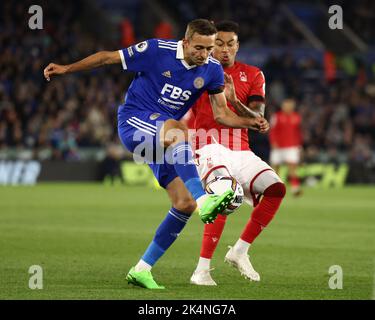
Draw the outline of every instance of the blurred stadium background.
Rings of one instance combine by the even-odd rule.
[[[319,276],[297,274],[305,280],[305,289],[300,289],[292,276],[284,278],[285,282],[274,281],[272,286],[234,294],[235,288],[220,291],[215,295],[203,288],[204,298],[369,298],[372,292],[374,248],[375,142],[375,2],[370,0],[350,1],[275,1],[217,0],[213,1],[141,0],[9,1],[0,1],[0,186],[0,228],[1,254],[9,260],[1,258],[2,282],[6,289],[0,294],[2,298],[56,297],[99,298],[106,297],[138,298],[141,294],[136,290],[123,295],[120,284],[108,295],[100,295],[101,278],[90,278],[97,262],[90,260],[81,284],[77,277],[58,278],[56,282],[69,286],[73,278],[83,291],[87,282],[93,290],[82,295],[59,291],[39,296],[20,292],[27,287],[25,274],[18,262],[48,264],[48,258],[59,272],[62,262],[56,255],[74,251],[72,256],[64,257],[80,272],[82,265],[74,265],[78,256],[87,252],[113,263],[112,273],[126,272],[128,264],[133,263],[151,238],[161,217],[148,211],[165,211],[166,200],[163,195],[137,187],[153,183],[151,172],[147,168],[133,165],[130,156],[121,145],[117,136],[116,119],[117,107],[122,102],[133,75],[122,71],[121,67],[111,66],[90,72],[59,77],[47,83],[43,77],[43,69],[49,62],[70,63],[100,50],[115,50],[149,38],[182,38],[187,22],[198,17],[212,20],[233,19],[241,25],[239,60],[260,67],[266,76],[267,119],[275,112],[284,98],[294,97],[303,120],[304,150],[300,175],[305,185],[311,187],[301,199],[289,200],[284,204],[280,216],[289,212],[297,221],[295,226],[279,218],[259,242],[259,263],[269,264],[264,269],[272,274],[271,264],[287,257],[296,243],[302,246],[295,253],[305,254],[304,246],[314,254],[329,248],[322,259],[328,268],[336,252],[356,274],[352,280],[353,291],[332,296],[331,291],[309,291]],[[176,248],[190,248],[192,252],[187,259],[192,268],[179,263],[173,266],[187,272],[185,280],[175,286],[183,291],[198,255],[201,227],[196,219]],[[344,30],[328,29],[328,8],[332,3],[343,7]],[[251,148],[267,162],[270,148],[267,135],[250,134]],[[43,8],[43,30],[30,30],[28,8],[36,3]],[[67,186],[66,182],[111,182],[115,187],[103,189],[103,184]],[[264,249],[268,255],[275,255],[271,244],[279,243],[281,237],[285,251],[280,247],[273,261],[260,253]],[[233,226],[225,241],[233,241],[242,226],[239,219]],[[190,296],[182,293],[175,298],[193,298],[203,292],[195,287]],[[34,244],[33,255],[43,252],[35,261],[24,250]],[[329,210],[317,206],[321,198],[327,203],[334,199]],[[151,203],[142,208],[135,208],[143,199],[142,192]],[[307,263],[311,269],[320,262],[310,257]],[[121,256],[133,244],[129,239],[129,233],[138,246]],[[37,184],[32,188],[12,188],[6,186]],[[97,267],[102,278],[107,270],[100,262]],[[166,257],[166,263],[179,254],[176,250]],[[291,263],[303,263],[301,256],[294,256]],[[148,216],[153,216],[146,227],[139,227]],[[288,234],[295,232],[296,227],[302,229],[287,242]],[[320,234],[327,224],[333,233]],[[343,219],[341,229],[334,229],[339,218]],[[346,256],[354,254],[358,267]],[[281,272],[273,275],[277,279],[286,275]],[[246,285],[241,278],[235,286]],[[133,220],[132,213],[144,217]],[[103,281],[107,289],[114,283]],[[62,182],[66,184],[47,184],[43,182]],[[344,241],[354,247],[342,246]],[[61,243],[65,238],[70,245]],[[24,275],[18,279],[15,273]]]

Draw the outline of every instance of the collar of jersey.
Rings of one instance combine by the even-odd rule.
[[[183,47],[183,43],[181,39],[180,41],[177,42],[177,46],[176,59],[182,60],[181,61],[181,62],[185,67],[187,69],[191,69],[197,66],[195,65],[189,65],[184,59]],[[209,57],[208,57],[205,62],[207,65],[209,62]]]

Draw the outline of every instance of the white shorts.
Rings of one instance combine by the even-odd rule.
[[[271,150],[270,157],[270,161],[272,166],[279,165],[285,163],[298,164],[300,161],[300,148],[298,147],[290,147],[286,148],[276,148]]]
[[[213,177],[220,175],[227,176],[232,176],[242,185],[244,192],[246,202],[254,206],[257,204],[257,196],[261,194],[271,185],[282,181],[279,177],[267,163],[262,160],[251,151],[233,151],[219,144],[209,144],[195,151],[197,159],[196,160],[200,177],[203,181],[207,182],[213,179]]]

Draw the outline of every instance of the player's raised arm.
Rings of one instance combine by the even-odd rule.
[[[235,88],[232,76],[225,73],[224,72],[225,86],[225,91],[224,91],[227,101],[229,101],[234,108],[235,108],[239,115],[246,117],[258,117],[259,115],[258,113],[249,108],[240,101],[237,97],[235,90]]]
[[[250,128],[254,130],[264,130],[264,121],[260,118],[250,117],[252,118],[246,117],[239,117],[232,111],[227,107],[227,101],[224,93],[222,91],[221,93],[211,94],[209,95],[215,121],[221,124],[229,127],[238,128]]]
[[[256,92],[249,97],[249,102],[248,106],[242,103],[237,97],[233,80],[232,76],[225,73],[224,75],[225,83],[225,95],[227,99],[236,110],[240,116],[247,117],[259,117],[263,123],[262,128],[258,130],[262,133],[266,133],[269,129],[269,125],[268,121],[264,117],[265,112],[264,93],[264,77],[262,72],[260,72],[255,82],[255,89],[253,88],[252,92]],[[260,86],[262,88],[257,88]]]
[[[67,65],[59,65],[54,63],[50,63],[44,70],[44,76],[48,82],[52,75],[56,75],[70,73],[80,71],[89,70],[103,65],[121,63],[121,57],[119,51],[100,51],[85,58],[77,62]]]
[[[225,85],[225,96],[232,106],[235,108],[239,115],[246,117],[264,117],[264,102],[260,101],[250,101],[248,106],[244,105],[237,97],[234,85],[232,76],[224,73]]]

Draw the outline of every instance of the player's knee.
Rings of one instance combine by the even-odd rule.
[[[189,140],[188,128],[182,123],[178,121],[170,119],[165,125],[163,132],[164,132],[163,136],[162,141],[165,147],[170,146],[168,145],[184,142]]]
[[[271,185],[264,191],[263,195],[266,196],[273,197],[284,198],[284,197],[286,193],[286,189],[285,184],[281,182],[278,182]]]
[[[178,200],[173,204],[174,208],[175,208],[180,211],[187,214],[192,214],[196,208],[197,205],[194,199],[190,198],[186,198],[184,199],[180,199]]]
[[[181,142],[188,141],[188,128],[182,123],[178,121],[177,121],[175,129],[177,133],[175,136],[176,142]]]

